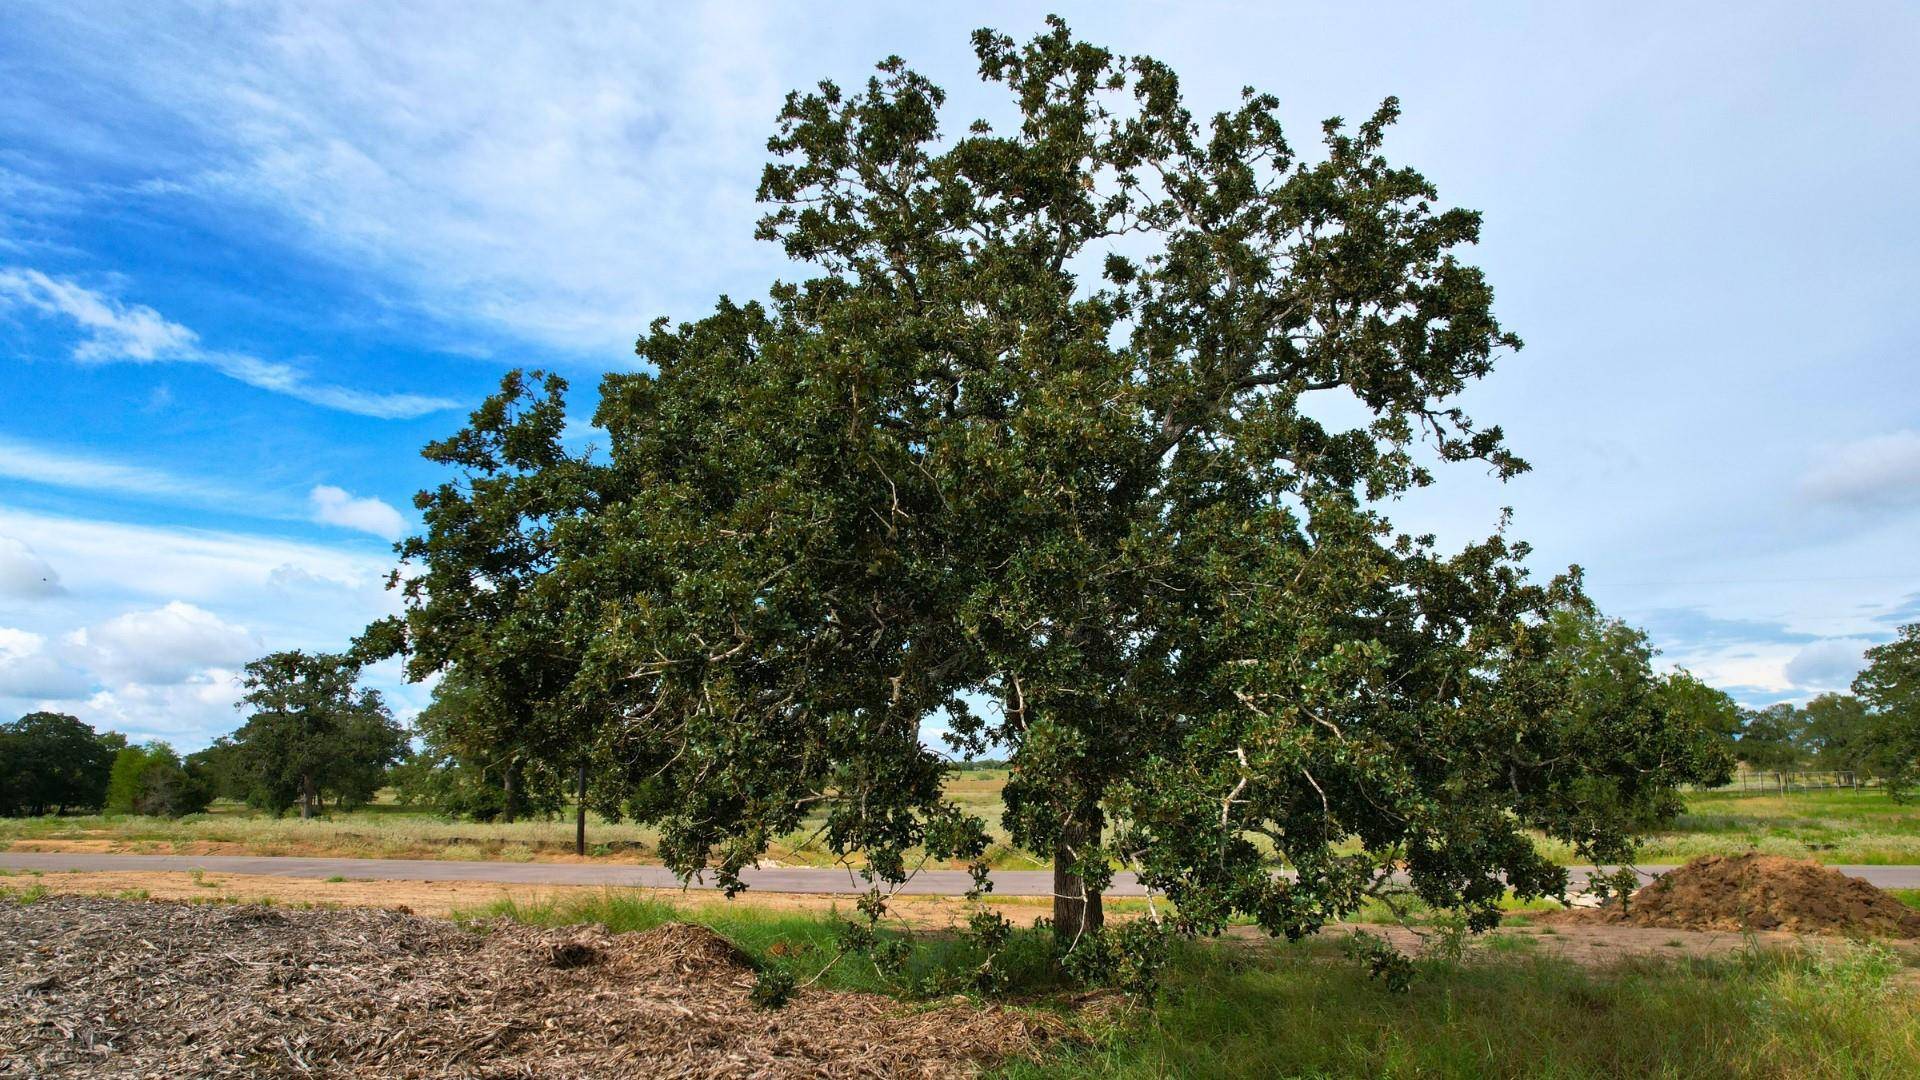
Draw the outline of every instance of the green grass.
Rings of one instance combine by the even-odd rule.
[[[1911,993],[1892,989],[1898,961],[1880,947],[1855,944],[1834,961],[1796,953],[1755,953],[1731,961],[1643,961],[1600,973],[1525,952],[1526,946],[1461,964],[1425,963],[1410,993],[1390,995],[1350,964],[1327,959],[1323,947],[1228,951],[1198,949],[1174,967],[1157,1007],[1104,1032],[1094,1046],[1004,1068],[1007,1080],[1109,1077],[1890,1077],[1920,1076],[1920,1016]]]
[[[1390,994],[1327,941],[1190,942],[1178,950],[1156,1004],[1085,1023],[1084,1044],[1002,1068],[1003,1080],[1114,1077],[1902,1077],[1920,1075],[1920,1002],[1897,982],[1902,961],[1882,945],[1855,942],[1827,951],[1747,951],[1729,959],[1636,960],[1595,972],[1543,954],[1543,943],[1526,934],[1483,939],[1463,962],[1423,961],[1410,993]],[[835,916],[785,913],[739,904],[675,905],[649,896],[613,892],[566,901],[498,902],[456,916],[471,926],[498,917],[546,927],[595,923],[616,931],[644,931],[674,920],[703,924],[726,936],[762,965],[784,965],[803,983],[818,974],[836,955]],[[1027,932],[1009,959],[1020,999],[1043,1005],[1054,989],[1044,938]],[[866,961],[848,957],[827,971],[821,986],[886,993],[892,987]],[[918,935],[915,968],[927,973],[974,961],[952,937]]]
[[[792,913],[741,903],[678,905],[644,894],[608,890],[603,894],[522,901],[506,897],[480,907],[454,911],[452,918],[466,926],[483,927],[486,920],[502,918],[529,925],[547,927],[596,924],[615,932],[645,932],[670,922],[687,922],[708,927],[734,943],[760,967],[783,966],[802,984],[818,977],[821,987],[885,993],[897,989],[898,983],[881,975],[872,962],[858,955],[841,955],[838,930],[852,912]],[[1050,960],[1051,939],[1031,930],[1015,931],[1015,940],[996,962],[1016,992],[1029,994],[1057,988]],[[952,934],[920,933],[911,936],[914,947],[906,978],[911,981],[969,968],[981,960],[966,943]],[[882,930],[883,937],[901,937],[899,932]]]
[[[1742,792],[1736,789],[1689,794],[1687,809],[1670,827],[1647,837],[1639,857],[1643,863],[1679,863],[1703,855],[1752,851],[1837,864],[1920,864],[1920,803],[1896,803],[1881,789],[1800,791],[1784,795]],[[1572,861],[1572,852],[1561,845],[1543,843],[1544,848],[1563,861]]]

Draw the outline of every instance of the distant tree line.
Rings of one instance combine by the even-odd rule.
[[[184,757],[163,741],[131,745],[122,733],[100,733],[73,716],[37,711],[0,727],[0,817],[104,812],[176,817],[202,812],[219,796],[279,815],[297,808],[304,819],[328,807],[350,809],[369,802],[388,781],[388,770],[407,753],[407,736],[377,692],[358,688],[359,666],[340,655],[288,651],[273,653],[246,666],[240,707],[251,711],[242,727],[208,747]]]
[[[1903,626],[1895,640],[1867,651],[1867,664],[1852,683],[1850,693],[1824,693],[1802,705],[1779,703],[1762,708],[1740,710],[1731,745],[1736,758],[1753,772],[1770,774],[1783,791],[1794,775],[1808,771],[1833,772],[1841,783],[1857,786],[1880,781],[1893,796],[1904,798],[1912,788],[1920,755],[1920,622]]]

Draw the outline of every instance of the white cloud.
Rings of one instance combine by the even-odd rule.
[[[265,650],[258,635],[192,604],[176,601],[156,609],[126,613],[99,624],[72,632],[68,641],[76,656],[85,658],[88,668],[105,676],[107,680],[149,684],[175,683],[207,668],[237,666],[257,657]]]
[[[103,730],[120,730],[135,738],[168,738],[187,751],[236,726],[232,672],[247,661],[274,649],[341,650],[370,620],[397,611],[398,599],[383,584],[394,563],[390,556],[250,534],[130,525],[35,514],[0,507],[0,536],[12,537],[36,552],[57,552],[65,594],[48,602],[12,605],[7,622],[22,636],[9,637],[9,661],[0,662],[0,717],[42,707],[69,712]],[[369,674],[367,683],[414,707],[420,695],[400,686],[397,667],[386,665]]]
[[[1784,671],[1787,681],[1799,690],[1813,692],[1845,689],[1864,664],[1864,651],[1874,643],[1864,639],[1843,638],[1824,640],[1807,645],[1786,662]]]
[[[141,526],[28,513],[0,507],[0,534],[15,537],[39,551],[60,551],[64,583],[74,593],[155,598],[164,601],[183,599],[203,606],[267,600],[279,605],[284,599],[283,587],[291,580],[324,583],[329,592],[352,599],[357,608],[383,593],[382,583],[393,562],[391,558],[252,534]]]
[[[291,365],[238,353],[205,349],[195,331],[166,319],[149,306],[121,302],[68,280],[25,268],[0,268],[0,303],[21,304],[45,315],[66,317],[88,335],[74,348],[73,359],[86,363],[134,362],[138,363],[179,362],[204,365],[251,386],[321,406],[378,418],[411,418],[454,406],[451,399],[406,393],[375,393],[311,381],[306,373]]]
[[[406,521],[394,507],[375,497],[355,497],[343,489],[335,486],[321,485],[312,489],[310,496],[313,519],[318,522],[363,531],[395,541],[406,532]]]
[[[1803,489],[1816,500],[1860,507],[1899,507],[1920,505],[1920,431],[1905,430],[1858,440],[1833,448],[1803,478]]]
[[[131,740],[165,739],[188,751],[238,726],[241,720],[234,707],[243,693],[238,672],[229,669],[213,668],[194,673],[178,683],[158,685],[132,683],[99,690],[68,708],[97,729],[125,732]]]
[[[64,592],[58,573],[27,544],[10,536],[0,536],[0,597],[20,599],[42,599],[59,595]]]
[[[0,697],[55,700],[73,697],[87,693],[91,684],[84,674],[53,655],[44,636],[17,628],[0,627]]]

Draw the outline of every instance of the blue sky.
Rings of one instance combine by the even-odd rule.
[[[53,706],[107,727],[192,748],[235,726],[233,671],[267,648],[334,648],[393,602],[381,587],[392,538],[412,522],[411,492],[437,479],[417,449],[452,428],[509,366],[550,366],[589,390],[600,372],[631,363],[631,341],[653,316],[698,317],[719,293],[754,297],[790,266],[752,238],[753,190],[781,95],[825,76],[849,83],[895,52],[952,90],[949,131],[1005,107],[976,81],[966,34],[980,24],[1024,36],[1058,9],[1086,38],[1171,62],[1200,111],[1230,105],[1242,84],[1277,93],[1301,145],[1326,115],[1363,116],[1390,93],[1406,106],[1388,152],[1428,173],[1447,200],[1486,212],[1481,249],[1503,319],[1529,342],[1465,400],[1476,417],[1500,423],[1536,471],[1505,486],[1459,471],[1395,511],[1401,522],[1458,541],[1488,532],[1507,505],[1543,572],[1579,562],[1603,607],[1648,628],[1664,655],[1753,703],[1802,697],[1847,683],[1864,648],[1920,615],[1920,204],[1918,10],[1912,4],[1546,5],[986,5],[930,15],[914,6],[405,4],[13,3],[0,16],[0,448],[0,713]],[[407,712],[425,698],[381,669],[372,676]]]

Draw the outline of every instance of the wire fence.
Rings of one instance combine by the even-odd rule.
[[[1727,793],[1766,794],[1790,794],[1800,792],[1843,790],[1862,790],[1881,787],[1880,778],[1857,772],[1840,770],[1805,770],[1763,771],[1742,768],[1729,784],[1705,790]]]

